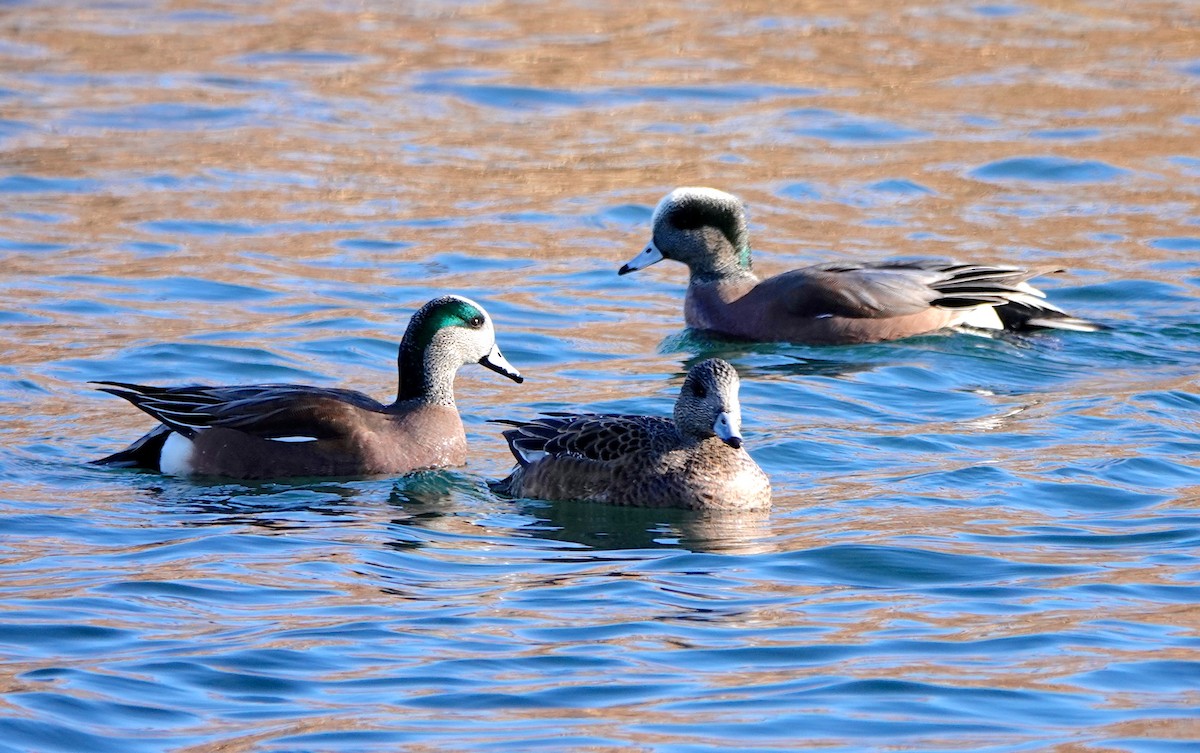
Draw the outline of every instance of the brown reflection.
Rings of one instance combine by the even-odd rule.
[[[734,554],[758,554],[774,551],[777,543],[772,540],[769,512],[759,511],[748,513],[699,513],[694,511],[636,508],[572,501],[518,502],[522,511],[537,518],[539,522],[524,529],[541,538],[578,543],[597,550],[620,550],[669,547],[681,547],[691,551]]]

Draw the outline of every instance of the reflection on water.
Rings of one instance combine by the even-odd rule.
[[[1192,3],[769,3],[261,3],[194,6],[144,0],[121,4],[10,3],[0,35],[0,496],[6,686],[0,748],[26,751],[526,749],[1191,749],[1197,732],[1196,500],[1200,498],[1200,348],[1196,14]],[[394,388],[395,344],[415,307],[450,290],[484,302],[506,355],[529,379],[517,391],[465,369],[456,386],[473,456],[465,468],[398,478],[251,484],[196,482],[86,465],[149,425],[86,386],[91,379],[178,383],[304,382],[385,395]],[[1051,300],[1112,330],[995,338],[941,335],[857,348],[727,342],[682,329],[683,271],[655,266],[631,282],[614,271],[644,245],[654,202],[677,185],[712,185],[746,199],[761,274],[840,259],[934,256],[1067,270],[1043,280]],[[775,509],[750,518],[498,498],[486,486],[513,462],[492,420],[558,409],[668,414],[687,367],[711,355],[729,359],[741,373],[746,445],[772,478]]]
[[[537,502],[523,503],[520,509],[537,521],[521,530],[537,537],[580,544],[590,549],[605,550],[646,549],[662,546],[679,546],[695,552],[759,553],[771,550],[769,514],[759,512],[734,514],[720,512],[702,513],[684,510],[659,510],[587,504],[573,501]]]

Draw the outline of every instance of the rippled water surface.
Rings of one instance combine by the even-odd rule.
[[[0,751],[787,750],[1186,751],[1200,741],[1200,386],[1200,13],[1190,0],[1022,2],[596,3],[174,2],[52,3],[29,0],[0,10],[0,432]],[[409,477],[298,484],[199,483],[83,464],[134,439],[151,421],[85,383],[96,378],[157,383],[297,381],[393,395],[395,346],[412,310],[445,290],[476,297],[491,310],[507,357],[529,377],[521,387],[469,366],[456,385],[474,456],[466,468]],[[1044,281],[1054,301],[1113,329],[1008,339],[942,335],[867,347],[744,346],[707,340],[682,329],[683,267],[667,264],[624,278],[614,272],[646,243],[652,207],[669,188],[692,183],[730,190],[748,201],[758,269],[768,273],[827,259],[933,255],[1067,270]],[[688,364],[715,353],[740,370],[748,448],[773,479],[775,506],[768,516],[715,517],[496,498],[485,486],[511,463],[491,419],[568,408],[667,413]]]

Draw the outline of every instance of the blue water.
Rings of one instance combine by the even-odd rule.
[[[0,751],[774,750],[1185,751],[1200,745],[1200,216],[1196,201],[1196,61],[1189,2],[1091,6],[1086,14],[1039,2],[817,8],[692,3],[630,11],[603,4],[252,4],[189,8],[150,0],[114,5],[13,4],[0,36],[0,434]],[[415,307],[447,290],[484,302],[506,355],[529,379],[519,386],[467,366],[456,386],[474,457],[465,468],[403,477],[289,484],[198,482],[86,465],[146,431],[150,420],[86,384],[95,379],[173,383],[299,382],[343,386],[391,399],[396,342]],[[767,273],[839,258],[933,255],[1067,270],[1041,279],[1053,301],[1112,330],[998,338],[940,335],[871,346],[826,348],[714,341],[682,329],[683,268],[666,264],[622,278],[614,271],[644,246],[656,200],[677,184],[713,184],[748,200],[758,268]],[[740,370],[747,447],[772,478],[775,506],[768,514],[721,516],[498,498],[486,486],[512,463],[493,419],[557,409],[667,413],[689,364],[715,354]]]

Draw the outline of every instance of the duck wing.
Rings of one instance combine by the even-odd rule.
[[[301,436],[323,440],[344,435],[344,418],[347,412],[358,410],[382,412],[385,407],[372,399],[355,391],[283,384],[244,386],[204,386],[158,387],[118,382],[99,381],[99,389],[125,399],[172,430],[192,439],[198,431],[217,427],[234,429],[265,438]]]
[[[1030,305],[1043,302],[1045,295],[1025,282],[1038,273],[1016,267],[953,263],[938,259],[903,261],[822,264],[782,274],[763,282],[788,288],[788,311],[796,315],[810,318],[837,317],[860,318],[883,318],[921,313],[931,307],[958,308],[1015,303]]]
[[[547,413],[528,421],[499,420],[495,422],[515,427],[502,432],[513,454],[521,465],[528,465],[544,457],[560,457],[567,456],[601,462],[615,461],[633,454],[648,452],[660,446],[664,437],[674,432],[674,425],[669,419],[660,417],[614,414],[587,414]]]

